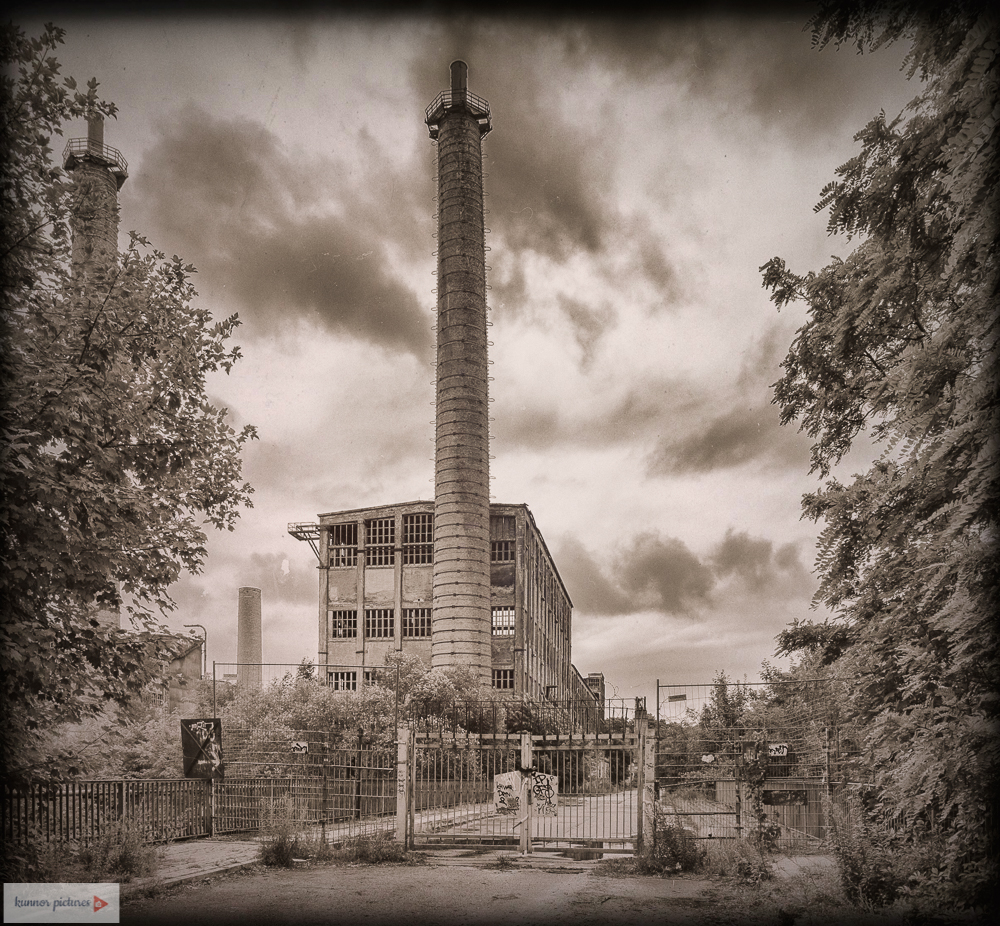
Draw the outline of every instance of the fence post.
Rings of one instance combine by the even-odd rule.
[[[655,780],[656,772],[656,738],[651,735],[649,718],[644,718],[641,723],[640,748],[640,769],[639,786],[641,798],[641,811],[639,829],[639,844],[638,848],[640,852],[653,847],[655,843],[655,818],[656,796]]]
[[[521,732],[521,765],[522,771],[520,803],[524,813],[519,844],[520,854],[529,854],[531,850],[531,830],[532,826],[531,803],[530,774],[527,770],[533,768],[532,738],[529,732]]]
[[[409,804],[408,774],[408,761],[409,729],[404,726],[397,726],[396,798],[396,839],[405,847],[407,843],[407,808]]]
[[[216,782],[215,778],[209,778],[209,824],[208,828],[210,837],[215,837],[216,802]]]

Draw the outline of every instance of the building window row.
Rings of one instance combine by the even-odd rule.
[[[514,690],[514,670],[509,668],[507,669],[492,669],[492,687],[495,689],[508,690]]]
[[[431,608],[420,608],[418,609],[404,609],[402,615],[402,624],[401,628],[403,638],[431,638]]]
[[[429,513],[403,515],[403,565],[433,564],[433,515]],[[366,566],[391,566],[395,564],[395,517],[365,520],[365,542]],[[334,567],[355,567],[358,562],[358,523],[332,524],[329,529],[329,566]]]
[[[512,636],[515,632],[515,607],[492,607],[492,633],[496,636]]]

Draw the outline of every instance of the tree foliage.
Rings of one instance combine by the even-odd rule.
[[[205,525],[232,530],[241,507],[249,505],[251,489],[241,478],[241,449],[254,430],[234,431],[208,397],[207,376],[230,369],[241,354],[226,344],[239,322],[235,316],[218,323],[195,300],[191,266],[153,250],[134,232],[127,253],[85,273],[72,265],[70,217],[88,193],[53,161],[52,142],[67,121],[96,113],[113,116],[116,108],[98,97],[96,79],[81,90],[72,78],[63,78],[53,52],[63,40],[63,30],[48,25],[40,37],[29,38],[13,25],[1,30],[0,49],[3,64],[0,122],[2,226],[0,233],[0,278],[4,309],[0,335],[3,383],[1,484],[4,567],[0,580],[5,617],[0,640],[4,703],[4,764],[9,773],[29,770],[31,759],[22,753],[33,732],[62,720],[77,720],[141,687],[156,668],[157,637],[102,628],[91,618],[96,607],[114,610],[124,604],[138,629],[148,631],[173,604],[168,589],[183,570],[199,571],[206,555]]]
[[[933,819],[951,840],[947,864],[950,877],[979,870],[989,852],[983,822],[997,769],[997,641],[994,622],[998,565],[996,542],[998,509],[997,282],[997,21],[984,7],[959,2],[923,8],[900,2],[879,5],[858,1],[824,4],[811,24],[816,46],[852,44],[865,53],[897,39],[911,43],[904,67],[923,82],[923,90],[898,119],[878,114],[855,137],[862,150],[837,171],[837,179],[823,190],[817,210],[829,209],[828,232],[859,241],[849,257],[800,276],[775,257],[760,270],[778,308],[803,301],[808,316],[792,344],[774,393],[784,423],[795,421],[813,438],[812,467],[826,477],[863,433],[882,449],[878,459],[847,483],[834,478],[802,501],[805,514],[824,523],[818,544],[819,600],[836,612],[837,620],[825,626],[799,625],[780,642],[786,652],[799,646],[822,652],[846,674],[866,677],[854,687],[850,706],[869,731],[875,777],[886,812]]]

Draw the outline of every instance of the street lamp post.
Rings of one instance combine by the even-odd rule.
[[[184,627],[198,628],[202,630],[203,669],[202,678],[205,679],[207,672],[207,630],[203,625],[197,624],[183,624]]]

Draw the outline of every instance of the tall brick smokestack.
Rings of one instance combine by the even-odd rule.
[[[436,428],[432,651],[433,668],[466,667],[475,670],[487,686],[491,680],[488,382],[485,255],[481,138],[492,129],[488,103],[467,91],[468,65],[459,60],[451,64],[451,90],[440,93],[425,112],[431,138],[437,140],[438,238]]]
[[[72,234],[72,257],[74,272],[102,270],[107,272],[116,262],[119,219],[118,193],[128,176],[127,163],[119,151],[104,144],[103,116],[93,112],[88,118],[88,138],[69,139],[64,152],[64,167],[72,176],[77,188],[74,196],[70,221]]]
[[[261,604],[261,589],[242,586],[239,590],[237,673],[237,687],[260,689],[262,680],[262,667]]]
[[[70,223],[72,238],[72,272],[77,279],[93,272],[109,272],[117,261],[117,242],[119,221],[118,192],[127,178],[127,163],[119,151],[104,144],[103,116],[92,112],[88,117],[88,138],[69,139],[63,153],[63,167],[71,174],[76,187],[71,204]],[[120,607],[95,607],[91,615],[102,627],[120,629]]]

